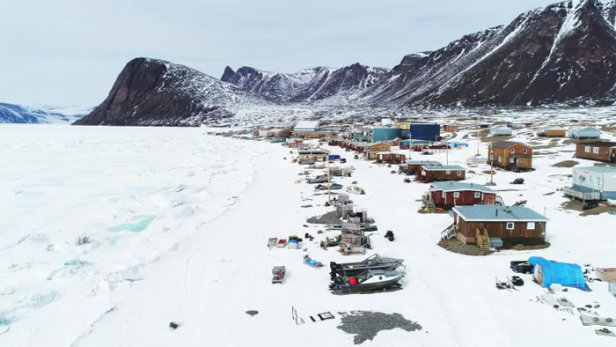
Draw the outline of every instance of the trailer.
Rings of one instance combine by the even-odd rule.
[[[286,270],[285,266],[274,266],[272,270],[273,277],[272,278],[272,283],[283,283],[284,275],[285,277]]]

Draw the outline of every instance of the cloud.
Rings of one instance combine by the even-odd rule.
[[[524,11],[553,2],[548,0],[431,0],[295,0],[198,0],[130,0],[83,1],[79,0],[19,0],[3,6],[0,16],[0,46],[4,52],[0,55],[0,101],[19,103],[96,105],[105,98],[119,72],[127,61],[138,56],[154,57],[185,64],[219,78],[226,64],[235,68],[246,65],[272,71],[291,72],[313,66],[342,66],[357,62],[369,65],[392,67],[407,53],[436,49],[465,34],[508,22]]]

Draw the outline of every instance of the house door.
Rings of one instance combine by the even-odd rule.
[[[484,194],[483,201],[484,204],[487,205],[494,205],[495,203],[495,195],[493,194]]]
[[[611,148],[610,151],[610,155],[609,162],[612,163],[616,163],[616,148]]]

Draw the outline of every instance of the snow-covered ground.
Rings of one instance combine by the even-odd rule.
[[[450,253],[437,246],[441,231],[452,222],[447,214],[418,214],[419,200],[428,185],[418,183],[404,184],[402,176],[389,174],[392,169],[352,158],[350,153],[331,147],[357,169],[353,177],[334,180],[345,185],[355,180],[368,194],[351,198],[375,219],[380,230],[372,238],[375,253],[404,258],[407,272],[401,291],[385,294],[334,296],[328,292],[329,270],[311,268],[302,263],[303,250],[267,249],[267,238],[317,233],[323,227],[303,226],[307,217],[325,212],[326,195],[314,196],[313,187],[305,183],[295,184],[302,167],[291,163],[289,150],[279,145],[209,136],[200,128],[106,128],[13,125],[0,127],[0,210],[4,218],[0,219],[0,346],[88,346],[308,346],[353,345],[353,337],[336,328],[342,311],[367,310],[399,314],[422,325],[421,331],[385,330],[363,346],[612,346],[615,338],[595,336],[593,327],[582,327],[578,315],[555,310],[551,305],[562,296],[578,306],[599,303],[598,313],[615,318],[616,299],[609,294],[605,283],[591,282],[592,292],[556,289],[552,295],[525,276],[526,284],[517,291],[497,291],[494,279],[512,275],[508,262],[536,255],[560,261],[604,267],[615,266],[616,234],[613,227],[616,217],[608,214],[584,217],[560,207],[565,200],[556,189],[570,184],[570,169],[551,166],[572,156],[573,144],[539,151],[534,160],[535,172],[518,174],[499,171],[494,177],[505,203],[527,200],[527,205],[550,218],[547,229],[551,247],[541,251],[503,252],[484,257],[472,257]],[[360,260],[362,256],[343,257],[332,249],[325,251],[318,247],[319,238],[335,235],[327,232],[304,245],[312,258],[323,263]],[[477,151],[477,141],[470,141],[468,148],[435,154],[430,158],[463,165]],[[288,271],[283,285],[271,285],[271,267],[284,264]],[[312,324],[308,316],[330,310],[337,319]],[[486,183],[485,167],[473,168],[468,181]],[[292,305],[307,323],[297,326],[290,316]],[[382,238],[385,230],[394,230],[397,239],[392,243]],[[527,181],[522,187],[507,183],[520,176]],[[529,131],[518,131],[518,139],[529,140]],[[167,328],[170,321],[181,324],[177,331]],[[254,318],[244,313],[248,310],[260,311]],[[468,131],[461,130],[456,139],[469,135]],[[536,302],[541,294],[550,304]],[[480,152],[485,156],[485,143],[480,143]]]

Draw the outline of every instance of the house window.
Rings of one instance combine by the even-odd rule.
[[[515,149],[511,149],[510,153],[513,154],[515,154]]]
[[[514,223],[512,222],[508,222],[506,225],[506,229],[509,230],[513,230],[514,228]]]
[[[460,193],[458,192],[454,192],[454,198],[459,198],[460,197]]]
[[[475,192],[474,194],[474,198],[480,198],[481,197],[481,193],[479,192]]]
[[[515,162],[514,158],[510,158],[510,162],[511,164],[515,163]]]
[[[535,230],[535,222],[528,222],[527,225],[527,230]]]
[[[593,152],[594,154],[598,154],[599,152],[599,147],[593,147]]]
[[[523,154],[528,154],[528,150],[526,149],[524,149],[523,152]]]
[[[585,146],[585,151],[586,153],[590,153],[591,151],[591,147],[589,146]]]
[[[502,162],[502,158],[500,155],[498,158],[498,162]]]
[[[457,171],[457,176],[461,176],[461,171]]]
[[[601,184],[601,177],[595,177],[595,184],[596,186],[600,186]]]
[[[442,193],[442,198],[446,198],[446,193],[444,190]]]
[[[451,172],[452,171],[448,170],[447,169],[446,174],[450,175],[448,174],[451,174]]]

